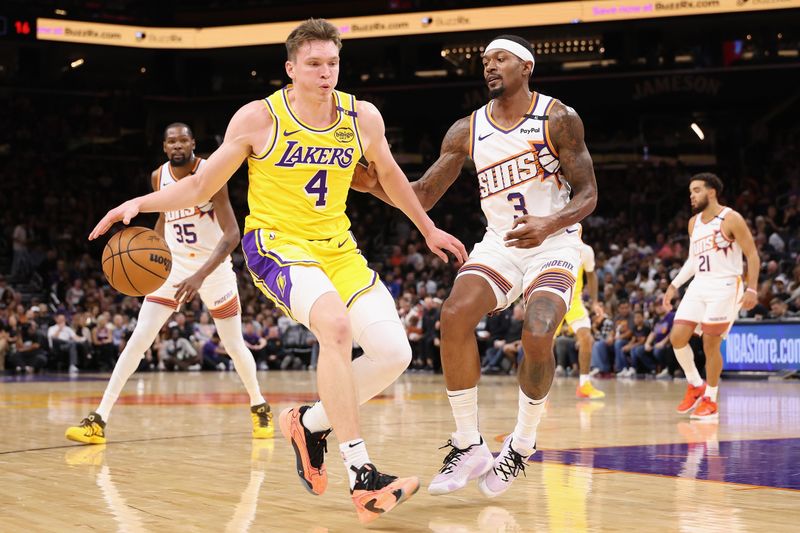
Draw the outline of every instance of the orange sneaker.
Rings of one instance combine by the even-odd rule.
[[[687,385],[687,390],[682,401],[677,408],[677,412],[683,414],[688,412],[698,406],[702,399],[706,388],[706,384],[705,382],[700,386],[696,387],[690,384]]]
[[[718,420],[719,416],[718,404],[709,398],[704,396],[690,418],[696,420],[710,420],[708,421]]]
[[[289,441],[296,455],[297,473],[306,489],[313,494],[320,495],[324,493],[327,487],[327,474],[324,462],[324,455],[327,450],[327,443],[326,438],[331,431],[311,433],[301,423],[302,414],[310,407],[303,406],[298,408],[288,408],[282,411],[279,417],[280,429],[285,438]]]
[[[576,397],[579,399],[601,399],[606,397],[604,392],[595,388],[591,381],[586,381],[583,385],[579,385],[576,390]]]
[[[419,481],[418,477],[399,478],[378,472],[374,465],[367,463],[357,470],[353,467],[350,468],[356,472],[355,486],[351,491],[352,498],[360,522],[364,524],[370,523],[409,498],[419,490]]]

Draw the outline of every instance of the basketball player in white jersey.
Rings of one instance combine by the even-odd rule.
[[[227,186],[223,186],[209,201],[193,208],[161,213],[154,230],[164,237],[172,253],[173,267],[170,275],[161,288],[145,297],[134,332],[118,360],[99,406],[78,425],[67,429],[66,436],[70,440],[90,444],[101,444],[106,442],[104,429],[112,408],[126,382],[136,370],[145,352],[169,317],[185,302],[190,302],[198,293],[214,320],[218,333],[250,397],[253,438],[271,438],[274,434],[271,411],[259,388],[254,357],[245,344],[243,338],[236,276],[232,268],[230,253],[239,244],[240,232],[228,195]],[[163,148],[169,160],[151,174],[153,190],[160,190],[197,171],[205,162],[194,155],[195,143],[191,129],[184,123],[172,123],[165,130]]]
[[[731,208],[720,205],[718,199],[723,190],[723,182],[713,173],[701,173],[692,177],[689,187],[691,206],[695,214],[689,221],[688,230],[690,237],[689,257],[665,293],[663,300],[664,307],[669,311],[677,290],[694,276],[677,310],[670,338],[676,357],[684,372],[688,383],[686,394],[677,409],[679,413],[693,412],[690,418],[701,420],[717,420],[719,416],[717,397],[722,365],[721,342],[731,328],[740,308],[752,309],[757,302],[757,287],[760,259],[750,231],[743,217]],[[706,358],[706,382],[703,381],[694,363],[694,355],[689,342],[698,325],[702,332],[704,353]],[[742,286],[743,254],[747,259],[746,288]]]
[[[592,212],[598,199],[592,161],[585,144],[583,124],[575,111],[553,98],[528,89],[534,63],[531,44],[523,38],[506,34],[490,42],[483,55],[484,75],[492,100],[485,106],[453,124],[443,140],[440,157],[418,182],[411,183],[423,206],[429,210],[458,177],[465,159],[471,156],[477,168],[479,196],[488,224],[484,239],[476,245],[458,275],[441,314],[441,354],[447,390],[457,428],[448,444],[451,448],[440,471],[428,487],[431,494],[444,494],[463,488],[469,480],[480,478],[479,489],[490,498],[507,490],[535,449],[537,429],[554,375],[553,337],[569,306],[581,261],[580,221]],[[511,306],[521,295],[526,306],[522,340],[525,355],[518,374],[520,384],[517,423],[495,460],[478,429],[477,383],[480,377],[480,362],[474,330],[482,316]],[[386,201],[381,190],[371,191]]]

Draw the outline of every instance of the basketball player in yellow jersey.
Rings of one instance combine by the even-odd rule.
[[[583,302],[582,294],[584,285],[583,279],[585,274],[590,297],[590,305],[593,309],[598,300],[598,282],[595,270],[595,256],[592,247],[585,243],[581,243],[580,252],[580,265],[569,309],[563,320],[574,332],[578,349],[579,369],[579,382],[576,392],[576,397],[580,399],[601,399],[605,397],[605,393],[595,388],[589,376],[592,345],[591,324],[588,312]]]
[[[418,227],[432,251],[447,262],[446,249],[460,262],[466,259],[466,250],[458,240],[434,226],[390,152],[381,115],[374,106],[334,89],[338,80],[340,39],[337,28],[326,21],[312,18],[296,28],[288,37],[286,71],[293,83],[265,99],[244,105],[232,118],[222,144],[196,174],[162,190],[129,201],[107,213],[89,237],[97,238],[119,219],[127,224],[137,213],[187,208],[221,188],[246,159],[249,167],[249,208],[243,246],[254,283],[275,303],[313,331],[320,343],[317,383],[322,404],[285,410],[280,416],[281,431],[290,440],[297,456],[298,473],[309,492],[321,495],[328,483],[323,462],[327,431],[333,425],[347,470],[352,498],[361,522],[370,522],[411,496],[420,487],[417,477],[400,479],[380,473],[370,461],[360,430],[357,407],[392,383],[410,362],[411,350],[391,297],[359,253],[343,209],[356,164],[362,154],[373,163],[383,191]],[[353,339],[364,348],[366,356],[350,363]]]

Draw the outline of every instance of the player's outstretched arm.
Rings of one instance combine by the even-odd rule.
[[[444,250],[450,251],[459,263],[467,260],[467,253],[462,243],[456,238],[437,228],[425,212],[406,177],[392,156],[386,139],[384,122],[378,110],[369,102],[359,101],[357,105],[360,125],[362,129],[366,159],[374,163],[379,182],[391,202],[407,215],[425,238],[430,249],[446,263],[448,260]]]
[[[94,239],[106,232],[115,222],[122,221],[126,224],[140,212],[161,212],[192,207],[209,199],[225,184],[251,153],[262,148],[260,144],[271,133],[272,121],[260,101],[254,101],[240,108],[230,121],[222,144],[216,149],[197,173],[182,179],[177,183],[155,192],[128,201],[108,212],[91,233],[89,239]]]
[[[195,273],[175,285],[176,289],[175,300],[189,302],[196,296],[206,277],[212,273],[232,252],[240,242],[240,231],[229,198],[227,183],[212,198],[214,213],[223,232],[223,235],[207,260]]]
[[[733,236],[734,240],[739,244],[746,259],[746,289],[742,301],[742,307],[746,310],[752,309],[758,302],[757,294],[758,282],[758,278],[760,270],[760,258],[750,230],[744,218],[737,212],[733,211],[724,220],[722,226],[723,231]]]
[[[429,211],[441,198],[458,177],[465,160],[469,153],[470,131],[470,117],[465,117],[454,123],[444,137],[441,148],[439,157],[420,179],[410,184],[424,210]],[[353,188],[362,192],[368,192],[389,204],[394,206],[378,180],[366,190],[354,186]],[[363,169],[361,173],[367,173]]]
[[[556,150],[564,177],[570,185],[573,192],[572,198],[564,208],[550,216],[542,217],[527,215],[515,219],[513,229],[507,233],[505,238],[507,246],[526,248],[538,246],[549,236],[556,232],[579,222],[593,212],[597,203],[597,186],[591,157],[584,141],[584,127],[582,121],[574,109],[557,102],[550,113],[549,120],[550,139]]]

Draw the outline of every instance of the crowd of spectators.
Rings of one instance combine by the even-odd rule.
[[[6,178],[0,182],[0,364],[6,371],[65,370],[110,370],[135,325],[140,304],[137,299],[121,296],[107,285],[98,262],[102,243],[91,244],[83,238],[105,209],[129,197],[147,191],[149,171],[161,162],[157,148],[150,147],[152,158],[132,158],[100,151],[95,141],[114,129],[115,112],[106,101],[74,103],[74,114],[96,116],[93,129],[72,130],[73,121],[45,113],[0,130],[0,171]],[[693,170],[673,165],[641,163],[620,169],[597,168],[600,202],[597,211],[584,222],[584,239],[595,248],[600,300],[591,310],[594,342],[592,372],[625,377],[646,373],[669,378],[677,368],[668,343],[672,317],[659,303],[664,290],[686,258],[688,209],[686,185]],[[420,235],[405,217],[372,197],[351,192],[348,210],[359,246],[395,299],[414,354],[410,371],[440,372],[440,311],[457,271],[428,252]],[[761,164],[761,176],[726,179],[725,202],[741,212],[751,227],[762,262],[758,291],[759,304],[748,316],[757,319],[792,319],[800,311],[800,176],[795,133],[772,142],[766,164]],[[275,308],[252,284],[238,249],[233,260],[238,273],[244,336],[261,369],[315,368],[318,344],[311,333]],[[195,299],[169,320],[142,361],[141,369],[226,370],[232,366],[199,299]],[[522,307],[517,305],[483,320],[476,332],[485,373],[513,373],[519,361]],[[467,170],[431,214],[439,226],[461,238],[468,248],[481,237],[484,225],[475,189],[475,175]],[[574,374],[578,358],[571,332],[565,330],[555,345],[559,373]],[[246,179],[238,176],[230,184],[232,202],[239,216],[246,211]],[[7,112],[0,115],[20,117],[24,109],[41,109],[25,97],[6,100]],[[434,155],[428,147],[423,165]],[[95,146],[88,152],[79,151],[82,145]],[[410,168],[412,178],[424,168]],[[138,224],[153,224],[145,216]]]

